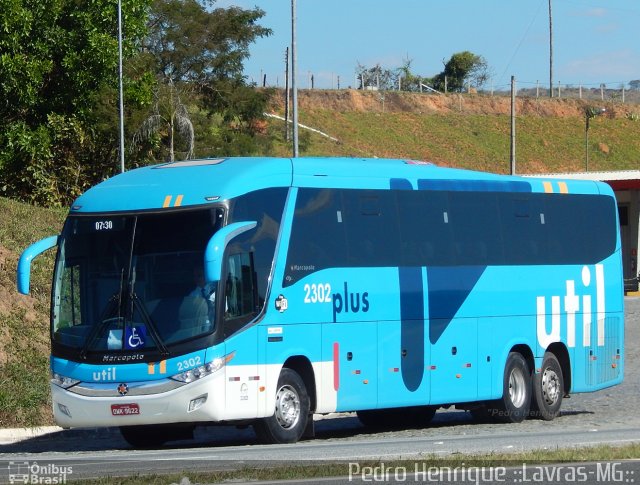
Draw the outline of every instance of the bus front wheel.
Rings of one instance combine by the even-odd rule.
[[[295,443],[302,437],[310,417],[310,400],[303,381],[299,375],[291,369],[283,368],[278,381],[274,414],[269,417],[261,419],[252,425],[260,441],[268,443]]]
[[[510,423],[517,423],[521,422],[528,416],[531,403],[531,391],[532,387],[531,372],[526,360],[520,353],[515,352],[511,352],[508,357],[506,362],[503,380],[503,394],[502,398],[495,402],[488,411],[494,418],[500,421]]]
[[[558,360],[554,354],[548,352],[545,353],[540,373],[534,374],[533,383],[532,416],[548,421],[552,420],[559,415],[561,405],[564,391],[564,383],[562,370]]]

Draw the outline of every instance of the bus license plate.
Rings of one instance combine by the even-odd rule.
[[[113,416],[139,415],[140,411],[139,405],[136,403],[129,403],[127,404],[115,404],[111,405],[111,411]]]

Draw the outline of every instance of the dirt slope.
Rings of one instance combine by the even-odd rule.
[[[410,112],[427,114],[432,113],[458,113],[494,115],[509,115],[511,108],[511,99],[506,96],[475,94],[453,94],[443,95],[419,93],[363,91],[355,90],[300,90],[298,94],[299,106],[301,110],[310,109],[321,109],[342,112]],[[516,114],[521,115],[534,115],[546,117],[583,117],[585,106],[598,105],[606,106],[608,117],[623,117],[638,111],[638,105],[633,103],[623,104],[619,101],[608,101],[600,102],[563,98],[557,99],[526,97],[517,97],[516,102]],[[274,111],[284,111],[284,94],[279,90],[272,100]]]

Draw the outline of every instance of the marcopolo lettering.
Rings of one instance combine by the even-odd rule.
[[[344,281],[344,289],[343,293],[335,293],[332,295],[333,309],[333,323],[337,322],[337,315],[344,313],[350,313],[368,312],[370,307],[369,300],[369,292],[357,293],[349,292],[348,283]]]

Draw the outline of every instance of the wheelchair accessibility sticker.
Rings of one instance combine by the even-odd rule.
[[[142,325],[140,326],[131,326],[126,328],[125,339],[125,349],[136,349],[145,347],[146,335],[146,327]]]

